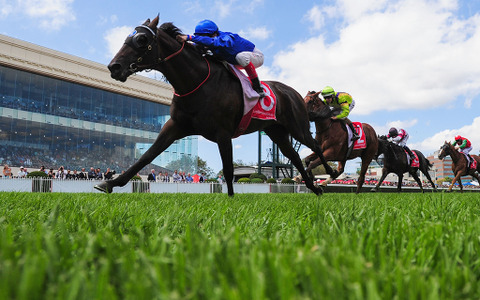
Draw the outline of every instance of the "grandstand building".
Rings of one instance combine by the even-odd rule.
[[[171,86],[163,82],[141,76],[132,76],[124,83],[113,80],[106,66],[101,64],[42,47],[6,36],[0,34],[0,163],[12,166],[26,165],[31,170],[43,166],[56,169],[60,166],[71,169],[96,167],[103,171],[108,167],[119,172],[129,167],[154,141],[163,125],[168,119],[173,90]],[[198,140],[195,135],[176,142],[157,158],[153,163],[164,168],[169,162],[181,158],[184,154],[195,158],[198,154]]]

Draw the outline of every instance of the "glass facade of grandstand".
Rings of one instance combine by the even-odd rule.
[[[139,156],[145,152],[154,141],[163,125],[169,118],[169,106],[102,90],[11,68],[0,66],[0,163],[15,166],[25,165],[34,169],[43,165],[47,168],[57,169],[60,165],[72,170],[84,167],[88,170],[92,167],[104,169],[108,167],[118,172],[124,170],[133,164]],[[178,141],[172,145],[152,163],[164,167],[171,161],[180,159],[184,154],[195,158],[198,154],[197,137],[193,136]]]

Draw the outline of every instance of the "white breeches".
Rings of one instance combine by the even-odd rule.
[[[254,66],[256,69],[264,64],[264,56],[262,52],[256,48],[251,52],[247,51],[246,51],[238,53],[235,58],[239,65],[243,67],[247,66],[251,61]]]

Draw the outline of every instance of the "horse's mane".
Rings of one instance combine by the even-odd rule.
[[[182,31],[171,22],[167,22],[160,25],[159,29],[163,31],[173,38],[176,38],[177,35],[182,34]]]
[[[316,102],[320,103],[320,102],[324,103],[323,102],[319,97],[318,95],[315,95],[312,101],[308,104],[307,103],[307,107],[309,114],[309,119],[312,120],[319,120],[319,121],[327,119],[332,117],[340,113],[341,109],[337,108],[331,109],[328,105],[324,104],[325,105],[313,104]],[[316,94],[313,90],[310,94]]]

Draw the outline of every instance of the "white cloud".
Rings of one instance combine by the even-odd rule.
[[[249,30],[245,31],[241,30],[238,34],[243,37],[247,39],[256,40],[265,40],[269,38],[272,32],[265,27],[258,27],[256,28],[250,28]]]
[[[107,55],[109,58],[113,58],[120,49],[128,35],[133,31],[132,27],[126,26],[122,26],[120,27],[116,27],[109,30],[108,30],[104,36],[104,38],[107,43]]]
[[[419,143],[415,143],[410,146],[415,149],[420,149],[426,153],[433,152],[440,149],[444,142],[449,140],[451,143],[456,135],[460,135],[470,140],[472,144],[473,148],[471,154],[478,154],[480,151],[480,135],[477,134],[480,130],[480,117],[476,117],[473,121],[471,125],[464,126],[460,128],[445,130],[437,133],[433,136]]]
[[[219,1],[215,1],[214,8],[215,12],[216,10],[218,14],[221,19],[228,17],[231,13],[233,4],[234,4],[235,0],[224,1],[222,0],[217,0]]]
[[[67,23],[75,20],[76,18],[72,8],[72,4],[74,0],[17,0],[15,4],[15,10],[24,13],[28,16],[38,19],[38,23],[43,29],[50,30],[58,30]]]
[[[14,9],[14,8],[9,2],[11,1],[4,0],[0,0],[0,18],[6,17],[12,13]]]
[[[480,31],[480,13],[463,20],[457,18],[457,0],[422,0],[384,1],[368,0],[367,4],[353,0],[338,0],[335,18],[343,12],[344,21],[337,40],[330,42],[326,40],[325,28],[316,36],[293,45],[285,51],[279,53],[275,56],[272,69],[262,71],[270,75],[274,72],[276,79],[295,87],[303,96],[308,90],[319,89],[325,85],[332,85],[336,90],[349,92],[356,100],[355,114],[368,114],[380,110],[425,109],[445,105],[463,97],[473,98],[480,93]],[[311,11],[312,18],[321,12]],[[467,99],[465,106],[470,105]],[[328,22],[329,14],[325,14]]]

